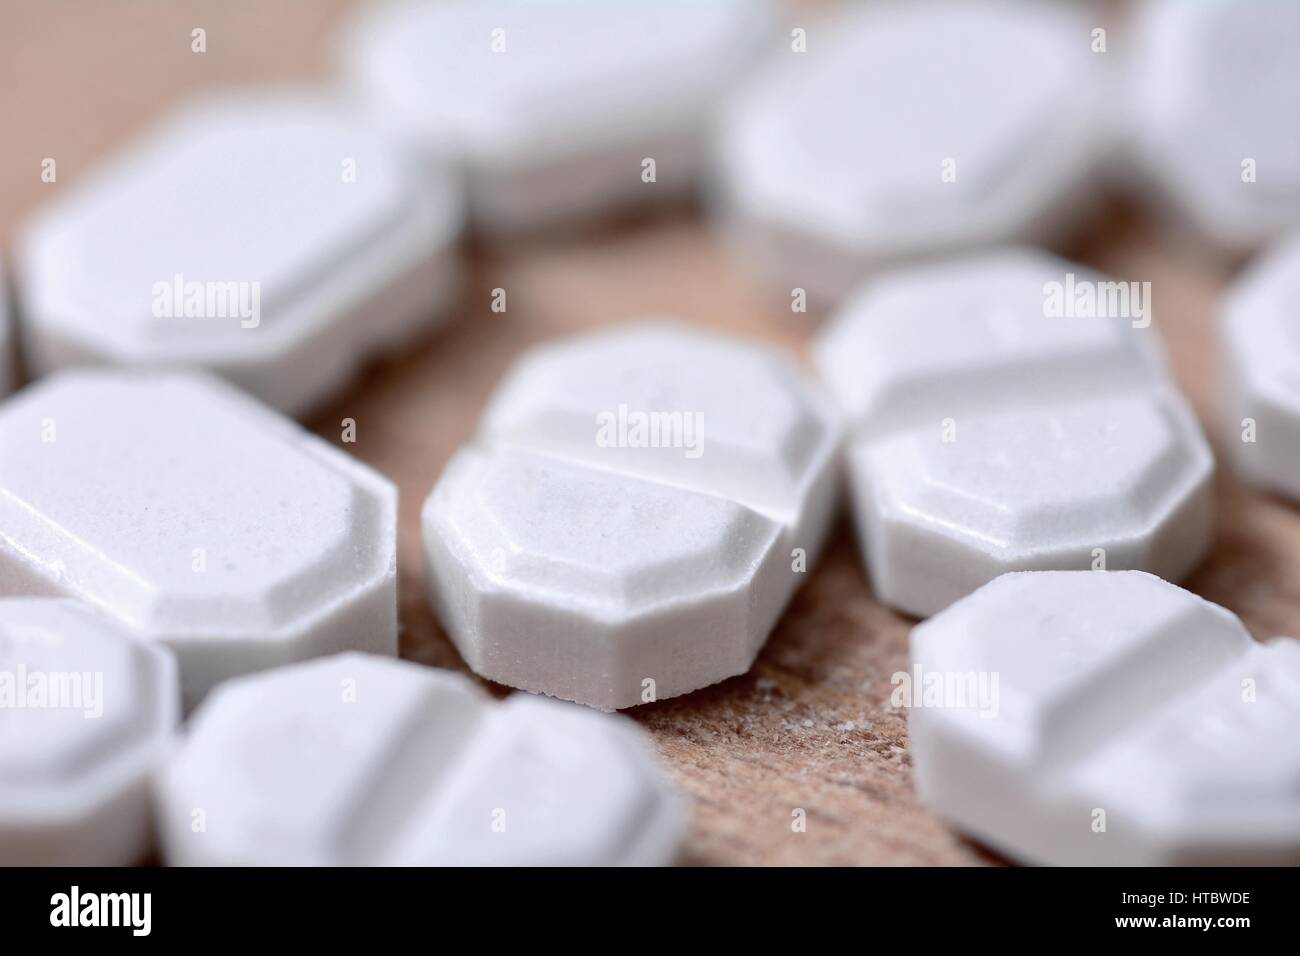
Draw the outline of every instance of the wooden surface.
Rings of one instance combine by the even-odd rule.
[[[672,777],[691,802],[694,823],[682,861],[703,864],[976,864],[994,859],[952,833],[920,807],[913,792],[905,715],[889,707],[890,674],[907,668],[907,634],[912,621],[882,608],[871,598],[848,523],[841,521],[827,554],[791,605],[750,673],[706,690],[630,712],[652,733]],[[452,451],[470,436],[486,399],[509,362],[536,341],[650,313],[664,313],[776,342],[801,354],[820,316],[791,314],[783,300],[767,300],[730,261],[694,210],[678,208],[556,239],[537,239],[470,255],[464,294],[449,323],[426,344],[402,358],[372,367],[352,389],[308,424],[334,442],[344,416],[358,421],[358,443],[344,447],[392,478],[401,488],[400,570],[403,656],[438,667],[463,668],[424,601],[418,509]],[[21,216],[135,133],[171,101],[196,88],[324,76],[328,37],[346,4],[332,0],[186,2],[38,0],[0,0],[0,239],[8,243]],[[1152,281],[1156,314],[1180,379],[1215,440],[1212,385],[1218,354],[1211,327],[1219,291],[1233,269],[1158,237],[1130,210],[1107,207],[1093,233],[1065,252],[1125,279]],[[1213,555],[1187,585],[1239,613],[1258,637],[1300,630],[1300,515],[1291,504],[1245,491],[1221,468],[1217,483],[1218,541]],[[188,36],[195,25],[208,29],[209,53],[191,54]],[[59,183],[40,183],[40,162],[49,155],[59,162]],[[491,289],[507,289],[508,313],[489,311]],[[807,811],[806,833],[790,827],[796,807]]]

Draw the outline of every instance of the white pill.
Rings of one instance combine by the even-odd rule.
[[[42,209],[18,237],[19,285],[26,357],[33,375],[74,364],[195,365],[214,370],[284,412],[300,414],[335,393],[370,355],[394,347],[432,322],[453,284],[452,241],[460,225],[459,199],[446,178],[417,172],[380,136],[316,94],[281,92],[199,99],[186,106],[125,153]]]
[[[1255,645],[1236,616],[1150,574],[1131,572],[1018,572],[1003,576],[913,630],[909,736],[922,801],[961,829],[1018,861],[1056,865],[1300,864],[1300,750],[1295,745],[1295,728],[1300,722],[1300,643],[1289,639]]]
[[[1040,252],[1003,250],[947,264],[911,268],[871,283],[841,310],[813,347],[822,377],[848,412],[852,429],[847,462],[861,545],[877,598],[912,614],[929,615],[1008,570],[1142,568],[1176,580],[1198,563],[1210,543],[1212,456],[1191,410],[1170,384],[1150,314],[1149,288],[1110,280]]]
[[[806,53],[790,49],[728,109],[720,136],[721,209],[727,229],[764,277],[833,301],[849,290],[868,270],[900,259],[1008,240],[1052,241],[1068,232],[1087,211],[1091,184],[1103,149],[1096,122],[1099,59],[1090,52],[1090,23],[1066,6],[982,1],[878,4],[844,18],[806,26]]]
[[[1218,0],[1189,3],[1178,0],[1149,0],[1141,6],[1130,44],[1130,133],[1133,149],[1143,174],[1139,186],[1142,197],[1162,196],[1177,226],[1189,224],[1205,237],[1232,251],[1245,251],[1300,225],[1300,40],[1300,6],[1292,0],[1258,0],[1245,11],[1240,3]]]
[[[179,697],[175,661],[164,649],[132,637],[80,602],[46,598],[0,598],[0,865],[122,866],[141,860],[153,845],[149,779],[166,754],[178,719]]]
[[[425,156],[462,169],[475,224],[494,232],[529,229],[629,205],[675,198],[692,186],[703,161],[708,126],[719,99],[772,38],[773,4],[765,0],[717,0],[699,5],[660,0],[608,3],[595,0],[457,0],[453,2],[387,4],[368,11],[345,33],[341,58],[348,81],[375,117]]]
[[[680,804],[661,776],[645,736],[631,721],[521,695],[496,704],[462,675],[362,654],[345,654],[229,682],[216,691],[193,718],[187,740],[160,778],[158,787],[164,849],[168,863],[192,865],[660,865],[672,862],[684,827]]]
[[[1255,484],[1300,499],[1300,233],[1296,233],[1256,263],[1227,292],[1220,321],[1223,362],[1224,441],[1242,475]]]
[[[56,594],[86,600],[135,633],[166,644],[177,653],[187,711],[219,680],[261,668],[347,649],[397,652],[395,551],[396,491],[384,478],[218,379],[191,373],[80,371],[51,376],[16,394],[0,410],[0,594]]]
[[[768,349],[669,323],[643,323],[538,349],[516,364],[485,415],[480,439],[454,457],[427,501],[422,514],[431,600],[466,662],[478,673],[498,682],[611,710],[682,694],[747,671],[785,605],[818,554],[834,507],[840,423],[828,400],[802,378],[789,360]]]

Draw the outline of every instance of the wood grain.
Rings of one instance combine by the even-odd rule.
[[[913,792],[905,716],[889,706],[890,675],[907,667],[907,633],[913,622],[883,608],[871,598],[848,523],[842,520],[828,552],[797,595],[750,673],[685,697],[639,708],[630,715],[650,730],[672,776],[692,803],[693,824],[683,862],[702,864],[979,864],[993,859],[949,830],[920,807]],[[338,442],[342,417],[358,421],[358,443],[343,447],[391,477],[401,488],[400,566],[403,656],[435,667],[464,668],[424,602],[418,509],[451,453],[468,438],[498,377],[523,350],[541,340],[647,314],[663,314],[772,341],[801,354],[820,316],[791,314],[783,300],[769,300],[731,261],[694,208],[675,208],[568,235],[468,250],[465,290],[448,323],[419,348],[371,367],[348,393],[308,423],[325,438]],[[172,101],[198,88],[324,77],[329,36],[347,4],[335,0],[183,2],[38,0],[0,0],[0,236],[9,241],[21,216],[127,139]],[[1156,314],[1180,380],[1213,435],[1219,434],[1214,412],[1215,308],[1231,267],[1151,232],[1142,217],[1099,198],[1098,228],[1066,252],[1125,279],[1152,281]],[[1222,467],[1217,481],[1218,537],[1214,553],[1188,583],[1193,590],[1240,613],[1257,637],[1300,629],[1300,513],[1290,504],[1245,490]],[[48,155],[59,159],[59,184],[40,183],[40,161]],[[209,53],[189,53],[191,27],[208,29]],[[507,289],[508,312],[490,312],[491,289]],[[807,811],[806,833],[790,828],[796,807]]]

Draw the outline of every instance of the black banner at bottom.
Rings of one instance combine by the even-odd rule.
[[[751,936],[770,943],[775,923],[794,921],[805,938],[846,932],[880,940],[895,930],[903,937],[939,941],[951,936],[1005,940],[1042,939],[1044,932],[1075,938],[1211,939],[1229,945],[1254,933],[1275,934],[1299,928],[1300,896],[1296,870],[957,869],[564,871],[508,870],[128,870],[0,869],[0,908],[6,943],[76,934],[79,942],[293,942],[374,942],[376,937],[423,931],[422,941],[438,945],[427,931],[464,921],[453,931],[486,930],[497,945],[503,935],[518,933],[522,942],[548,944],[603,940],[602,949],[629,933],[666,946],[679,933],[715,935],[731,944]]]

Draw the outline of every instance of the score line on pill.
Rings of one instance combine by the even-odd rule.
[[[519,694],[497,704],[463,675],[369,655],[348,653],[234,680],[220,687],[194,716],[183,746],[159,777],[158,798],[165,859],[172,865],[663,865],[673,862],[684,829],[680,803],[662,778],[644,732],[624,718]]]
[[[969,834],[1021,862],[1052,865],[1294,865],[1300,861],[1300,755],[1294,730],[1300,721],[1300,643],[1289,638],[1255,645],[1236,615],[1145,572],[1010,572],[912,630],[912,667],[952,686],[983,677],[987,688],[997,687],[996,700],[933,697],[908,710],[909,737],[920,797],[928,806]]]

